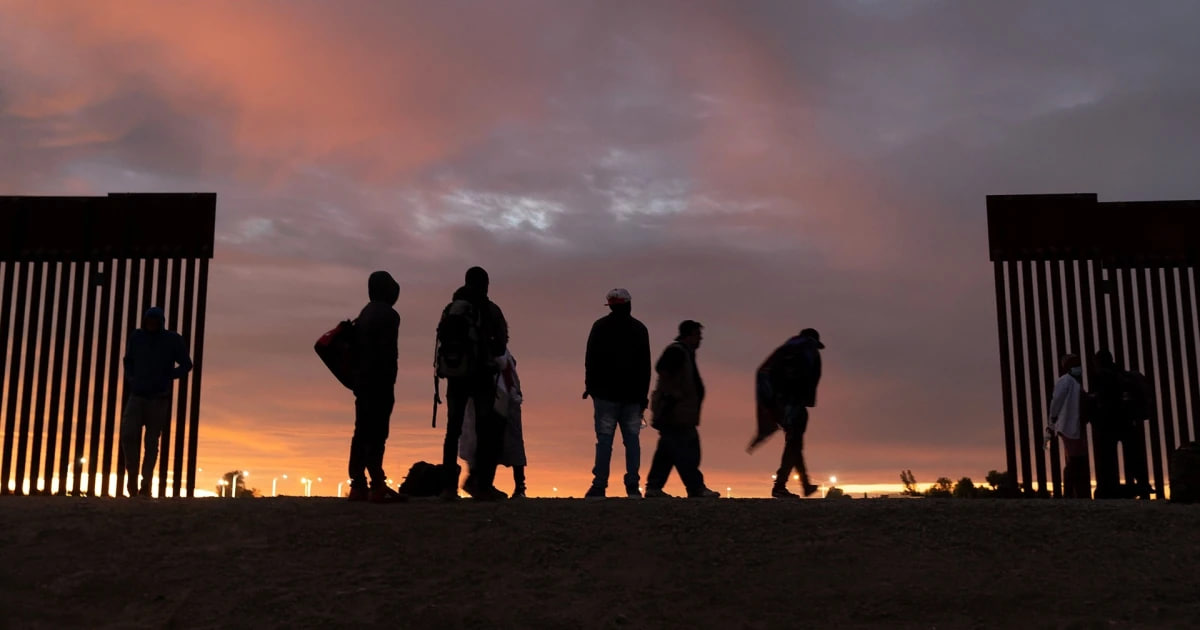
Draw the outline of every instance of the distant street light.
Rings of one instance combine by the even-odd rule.
[[[277,481],[280,477],[277,477],[272,480],[272,496],[277,498]],[[285,481],[289,477],[285,474],[281,476]]]
[[[248,477],[249,473],[248,471],[242,471],[240,472],[235,472],[232,477],[232,498],[236,498],[237,485],[237,481],[239,476],[244,477],[242,478]]]
[[[223,478],[218,481],[218,485],[222,488],[229,485],[227,481]],[[225,491],[222,489],[220,494],[223,495],[225,494]]]
[[[837,477],[835,476],[830,476],[830,479],[829,477],[830,484],[836,484],[837,482]]]
[[[732,489],[731,487],[727,487],[727,498],[732,498]]]

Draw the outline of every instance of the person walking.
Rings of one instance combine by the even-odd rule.
[[[700,468],[701,452],[698,430],[705,388],[696,364],[696,353],[702,342],[702,324],[692,320],[685,320],[679,324],[679,336],[664,351],[655,366],[658,377],[655,390],[651,397],[652,425],[660,435],[647,480],[645,498],[670,498],[663,490],[673,467],[678,471],[689,498],[720,498],[720,493],[706,488]]]
[[[1087,440],[1084,436],[1081,416],[1082,380],[1082,366],[1080,357],[1074,354],[1066,354],[1060,360],[1060,376],[1054,387],[1048,414],[1050,421],[1046,429],[1046,440],[1052,440],[1056,435],[1060,438],[1067,457],[1063,473],[1064,495],[1068,498],[1091,498],[1091,478],[1089,469]]]
[[[141,327],[130,335],[123,361],[125,376],[130,392],[124,404],[120,428],[120,438],[127,478],[126,489],[128,496],[150,497],[154,470],[162,432],[171,419],[173,381],[185,377],[191,370],[193,365],[186,348],[186,343],[180,335],[166,329],[164,311],[158,307],[151,307],[144,314]],[[144,458],[139,462],[140,447],[144,444]],[[139,464],[141,479],[139,486]]]
[[[785,487],[794,469],[799,474],[805,497],[815,494],[820,487],[810,482],[803,456],[803,437],[808,425],[809,415],[808,408],[815,406],[817,388],[821,375],[821,349],[825,348],[816,329],[806,328],[775,350],[758,369],[756,380],[756,394],[758,422],[758,431],[748,450],[752,451],[779,428],[784,429],[786,441],[772,491],[773,498],[799,498]]]
[[[647,407],[651,376],[651,358],[648,331],[642,323],[632,316],[631,294],[625,289],[617,288],[607,293],[606,300],[610,313],[594,323],[588,337],[585,358],[585,390],[582,398],[592,397],[596,443],[592,482],[585,498],[605,498],[609,478],[614,436],[619,427],[625,451],[625,473],[623,479],[626,497],[641,498],[640,483],[640,433]]]
[[[503,499],[508,496],[494,487],[495,473],[503,443],[505,418],[491,412],[496,396],[496,379],[500,368],[498,359],[507,353],[508,327],[501,308],[488,298],[490,277],[482,267],[472,267],[466,271],[464,285],[454,292],[451,303],[444,309],[438,328],[438,343],[435,359],[437,376],[447,378],[448,421],[443,448],[443,473],[445,477],[441,497],[446,500],[456,500],[460,468],[457,463],[457,455],[467,404],[474,405],[477,442],[474,471],[469,483],[463,488],[476,499],[487,500]]]
[[[378,503],[392,503],[404,500],[404,496],[388,487],[382,463],[387,439],[390,431],[390,418],[395,402],[394,389],[397,375],[399,315],[394,308],[399,296],[399,285],[387,271],[375,271],[368,278],[368,302],[355,321],[352,340],[352,380],[355,397],[355,423],[349,456],[348,471],[351,483],[348,500]],[[366,479],[369,472],[370,486]]]

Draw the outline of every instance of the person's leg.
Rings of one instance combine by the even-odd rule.
[[[1095,454],[1096,478],[1096,499],[1106,499],[1117,498],[1120,493],[1120,481],[1117,454],[1117,442],[1113,430],[1106,425],[1102,425],[1101,428],[1097,428],[1093,435]]]
[[[386,481],[387,477],[382,465],[385,449],[386,441],[389,435],[390,425],[390,416],[394,407],[394,393],[390,391],[384,391],[370,395],[368,416],[369,426],[368,438],[365,445],[364,464],[370,474],[372,488],[386,488]]]
[[[1126,478],[1136,496],[1146,499],[1150,499],[1150,487],[1147,462],[1144,429],[1145,425],[1141,422],[1135,422],[1129,424],[1124,432],[1122,443],[1124,459],[1126,466]]]
[[[689,497],[696,497],[701,495],[708,489],[705,485],[703,476],[699,468],[701,460],[701,452],[699,436],[696,428],[693,427],[679,432],[675,439],[675,465]]]
[[[447,388],[447,424],[443,450],[443,485],[444,495],[449,496],[452,492],[456,497],[459,476],[458,455],[458,443],[461,436],[464,416],[469,395],[468,391],[456,391],[462,388],[452,381]]]
[[[370,403],[365,393],[356,396],[355,403],[355,423],[350,448],[348,467],[348,477],[351,481],[350,492],[352,498],[357,498],[361,493],[365,493],[368,486],[365,472],[367,444],[370,423],[369,419],[370,411]]]
[[[596,438],[594,466],[592,470],[593,480],[588,493],[603,496],[608,484],[610,473],[610,465],[614,436],[618,422],[619,405],[614,402],[593,398],[594,418],[594,426]]]
[[[514,489],[512,496],[515,497],[524,497],[526,490],[526,485],[525,466],[521,465],[515,465],[511,468],[513,469]]]
[[[145,411],[143,415],[145,424],[144,445],[145,454],[141,469],[142,477],[139,494],[150,497],[153,478],[153,472],[157,462],[160,438],[164,428],[170,420],[171,414],[171,397],[144,400]]]
[[[477,437],[476,466],[472,473],[476,480],[476,486],[483,491],[494,491],[495,475],[501,449],[504,431],[504,418],[494,411],[495,393],[495,383],[488,378],[478,383],[473,397]]]
[[[659,428],[659,437],[648,474],[646,487],[648,496],[653,491],[661,491],[668,480],[674,461],[672,452],[671,429]]]
[[[1073,439],[1060,435],[1067,457],[1067,461],[1064,474],[1065,481],[1069,480],[1070,484],[1064,483],[1064,493],[1071,498],[1091,498],[1091,476],[1087,456],[1087,441],[1081,438]]]
[[[125,403],[121,419],[120,434],[126,477],[126,489],[128,496],[133,497],[138,494],[139,486],[138,480],[140,468],[140,455],[142,438],[143,414],[142,399],[131,395]]]
[[[617,414],[625,452],[625,466],[624,485],[628,496],[640,492],[639,486],[640,480],[640,440],[639,436],[642,420],[642,413],[640,404],[622,404]],[[609,439],[611,444],[612,437],[610,434]]]

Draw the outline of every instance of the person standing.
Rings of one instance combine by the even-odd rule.
[[[474,405],[477,442],[474,472],[464,489],[476,499],[493,500],[507,498],[506,494],[495,488],[494,481],[505,430],[505,418],[492,412],[496,395],[496,381],[500,368],[499,358],[507,354],[508,326],[501,309],[487,297],[491,279],[482,267],[472,267],[466,271],[464,285],[454,292],[451,303],[444,309],[438,328],[437,375],[447,378],[448,421],[443,448],[443,472],[445,476],[441,497],[446,500],[458,499],[457,488],[460,469],[457,463],[457,453],[467,405]]]
[[[803,438],[809,419],[808,408],[815,406],[817,388],[821,375],[821,361],[820,350],[825,348],[816,329],[806,328],[774,351],[759,368],[756,377],[756,397],[758,408],[758,433],[750,447],[750,451],[781,427],[785,433],[785,444],[772,492],[773,498],[799,498],[785,487],[794,469],[801,479],[804,496],[812,496],[820,487],[810,482],[803,456]]]
[[[1091,482],[1087,450],[1087,442],[1084,436],[1081,418],[1082,378],[1082,368],[1079,356],[1067,353],[1060,361],[1061,375],[1054,387],[1049,410],[1050,422],[1046,430],[1048,441],[1056,435],[1061,439],[1067,458],[1063,471],[1064,495],[1068,498],[1091,498]]]
[[[1124,492],[1121,486],[1118,454],[1119,442],[1125,420],[1121,392],[1122,371],[1116,364],[1110,351],[1100,350],[1094,356],[1094,370],[1090,377],[1094,413],[1087,419],[1093,428],[1093,442],[1095,454],[1096,482],[1095,499],[1121,498]]]
[[[700,469],[701,452],[698,429],[705,388],[696,364],[696,353],[702,341],[702,324],[692,320],[685,320],[679,324],[679,336],[664,351],[655,366],[658,378],[650,404],[653,417],[652,426],[661,433],[647,479],[645,498],[670,498],[663,490],[672,468],[676,468],[690,498],[720,498],[720,493],[706,488]]]
[[[500,465],[511,467],[513,471],[514,487],[510,499],[526,499],[526,470],[527,460],[524,443],[521,410],[523,399],[519,376],[516,370],[516,360],[508,351],[499,362],[500,373],[496,383],[496,398],[491,413],[504,417],[503,446],[499,460]],[[459,455],[468,465],[468,470],[474,471],[478,440],[476,430],[475,405],[469,403],[465,408],[463,427],[459,441]],[[469,474],[465,490],[474,496],[474,476]]]
[[[376,503],[390,503],[404,500],[403,496],[388,487],[382,464],[395,399],[394,390],[397,375],[399,314],[393,309],[399,297],[399,285],[387,271],[375,271],[368,278],[369,303],[363,308],[355,322],[352,347],[353,366],[352,379],[355,396],[355,428],[351,443],[348,468],[351,483],[349,497],[351,501],[370,501]],[[370,487],[367,481],[367,472],[370,476]]]
[[[173,381],[187,375],[194,366],[188,355],[185,341],[179,334],[165,329],[165,317],[162,308],[152,306],[144,314],[141,328],[133,332],[127,344],[124,360],[125,379],[131,392],[125,402],[121,420],[120,435],[127,478],[126,489],[129,496],[150,496],[154,469],[158,453],[160,437],[171,417]],[[144,440],[144,459],[139,462],[140,446]],[[139,463],[141,479],[139,486]]]
[[[584,498],[605,498],[608,483],[614,436],[619,427],[625,451],[625,474],[623,478],[626,496],[630,498],[640,498],[640,431],[648,401],[651,373],[651,360],[648,331],[642,323],[631,315],[631,295],[626,289],[616,288],[606,295],[607,305],[611,312],[594,323],[588,337],[585,358],[585,400],[590,396],[593,402],[596,443],[592,483]]]

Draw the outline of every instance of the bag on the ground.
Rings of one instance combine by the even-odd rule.
[[[419,461],[412,465],[400,486],[399,491],[412,497],[430,497],[439,495],[444,481],[442,473],[443,466],[439,464],[433,464],[423,461]]]
[[[482,361],[480,349],[482,336],[480,328],[480,315],[475,307],[469,301],[459,299],[451,302],[444,310],[437,329],[437,343],[435,353],[435,367],[437,376],[441,378],[457,378],[473,375],[480,369]]]
[[[336,378],[347,388],[354,390],[353,375],[353,335],[355,323],[349,319],[339,323],[336,327],[322,335],[313,346],[319,357]]]

